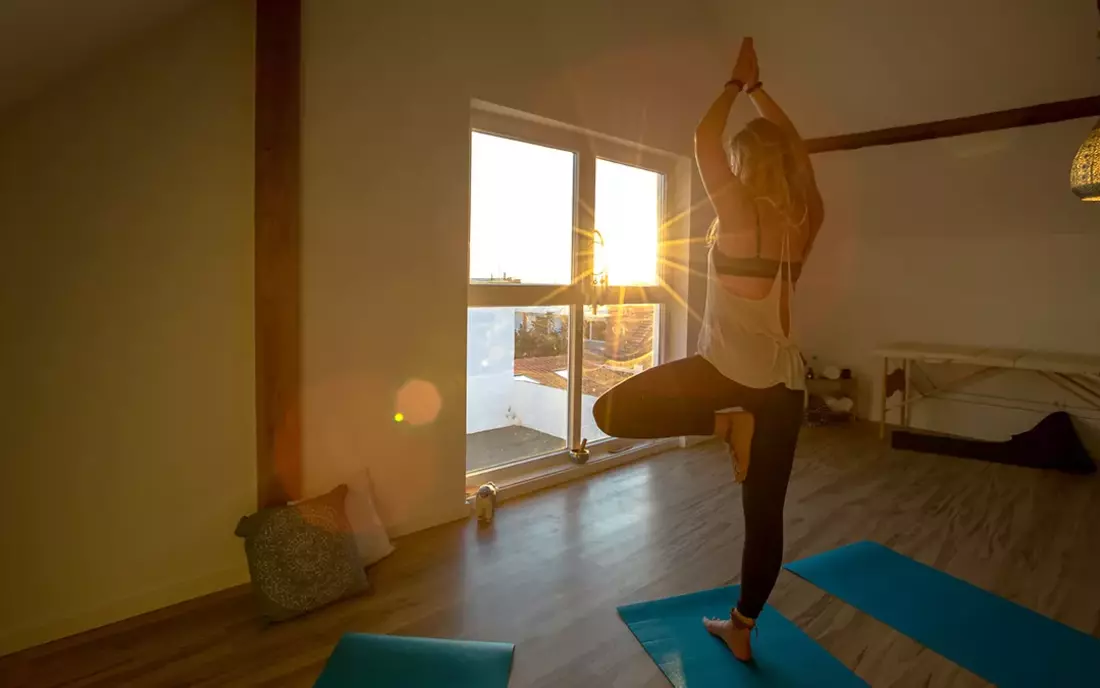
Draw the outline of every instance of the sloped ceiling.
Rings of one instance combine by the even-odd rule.
[[[682,0],[679,4],[661,0],[593,0],[608,3],[591,9],[621,13],[628,32],[632,15],[650,6],[683,19],[708,17],[697,30],[695,44],[707,45],[711,55],[727,35],[731,60],[739,37],[749,33],[756,38],[764,78],[797,118],[806,136],[822,136],[952,117],[1100,93],[1100,21],[1095,0],[931,0],[918,3],[895,0]],[[0,112],[37,92],[137,34],[204,0],[1,0],[0,5]],[[691,78],[722,78],[729,66],[722,64],[700,64]],[[403,0],[362,0],[366,2],[399,2]]]
[[[1095,0],[925,0],[916,3],[899,0],[738,0],[732,3],[715,1],[713,6],[732,39],[744,33],[755,36],[763,78],[797,115],[806,136],[823,136],[951,118],[1066,99],[1100,94],[1100,14]]]
[[[76,70],[142,31],[202,1],[198,0],[1,0],[0,5],[0,111],[7,109],[19,101],[32,96],[53,82]]]

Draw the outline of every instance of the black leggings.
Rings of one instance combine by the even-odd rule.
[[[642,439],[714,434],[715,412],[738,406],[754,414],[755,428],[751,446],[751,462],[742,490],[743,508],[746,533],[742,559],[741,596],[736,609],[744,616],[755,619],[760,613],[776,582],[782,562],[783,546],[783,508],[804,408],[804,394],[781,385],[763,389],[750,388],[728,379],[702,357],[694,356],[661,365],[643,372],[614,387],[596,401],[593,412],[597,426],[611,437]]]

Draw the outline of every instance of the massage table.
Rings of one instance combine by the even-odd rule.
[[[880,393],[880,439],[885,437],[887,411],[900,409],[902,427],[910,427],[911,407],[921,400],[939,397],[947,393],[960,392],[966,387],[1007,370],[1020,370],[1031,371],[1046,378],[1084,402],[1089,409],[1100,410],[1100,355],[927,343],[902,342],[880,347],[873,352],[883,359]],[[916,391],[912,383],[912,370],[922,364],[950,364],[976,366],[977,370],[943,387],[936,387],[924,392]],[[890,404],[889,400],[898,390],[902,393],[900,402]],[[901,363],[899,368],[891,370],[891,363]]]

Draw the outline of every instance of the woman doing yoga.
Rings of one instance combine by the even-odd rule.
[[[652,368],[615,387],[598,399],[593,410],[597,425],[608,435],[627,438],[651,438],[716,434],[729,444],[742,494],[745,527],[740,598],[729,619],[703,619],[708,631],[724,640],[738,660],[751,660],[751,631],[777,579],[783,554],[783,508],[804,408],[805,373],[802,357],[791,337],[791,300],[804,263],[823,220],[823,205],[805,145],[788,117],[762,87],[752,39],[744,39],[732,76],[699,123],[695,133],[696,160],[709,198],[718,216],[709,231],[707,297],[697,355]],[[726,157],[722,137],[732,105],[744,91],[760,114],[732,139],[730,158]],[[751,452],[734,452],[733,435],[742,415],[730,410],[736,407],[753,414]]]

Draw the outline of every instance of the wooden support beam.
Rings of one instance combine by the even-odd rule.
[[[1042,104],[958,118],[808,140],[807,144],[811,153],[852,150],[868,147],[890,145],[979,133],[1004,129],[1052,123],[1088,117],[1100,117],[1100,95]]]
[[[255,103],[255,316],[257,460],[257,500],[261,508],[301,497],[301,458],[300,205],[300,86],[301,0],[256,0]]]

